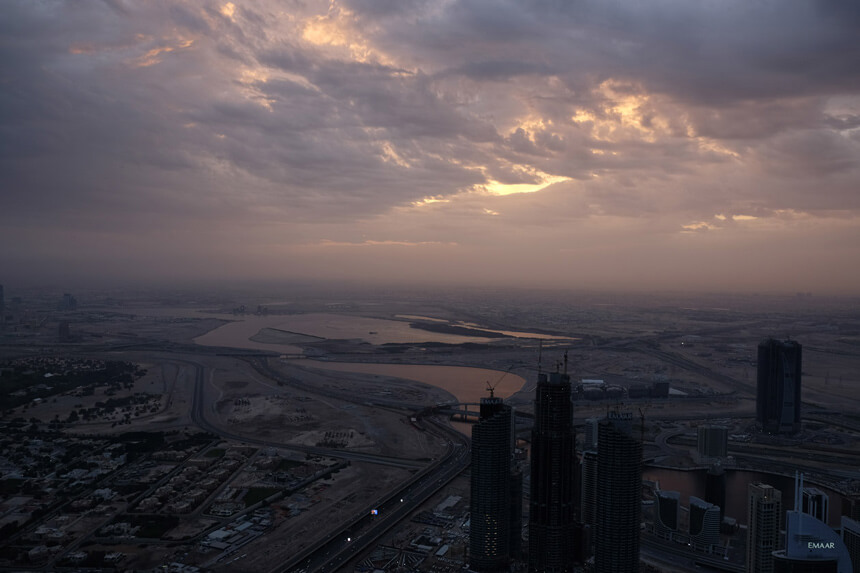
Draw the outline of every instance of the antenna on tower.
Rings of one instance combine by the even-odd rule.
[[[565,350],[564,355],[564,374],[567,375],[568,371],[568,352],[569,351]]]

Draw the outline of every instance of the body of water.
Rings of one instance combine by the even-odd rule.
[[[487,389],[487,382],[495,386],[494,396],[505,398],[520,390],[525,383],[525,379],[517,375],[491,369],[437,365],[378,364],[362,363],[344,363],[308,361],[308,365],[322,369],[375,374],[415,380],[444,389],[454,395],[459,402],[479,402],[480,398],[489,396]]]

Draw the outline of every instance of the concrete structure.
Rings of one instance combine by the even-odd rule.
[[[535,420],[532,432],[530,509],[529,522],[529,571],[558,573],[573,571],[574,552],[573,543],[574,538],[575,440],[570,376],[566,373],[555,372],[548,375],[539,373],[534,410]]]
[[[757,426],[761,431],[772,434],[793,434],[801,430],[801,420],[800,416],[801,398],[802,346],[795,341],[769,339],[760,343],[758,347],[756,418]]]
[[[477,571],[506,571],[510,558],[511,527],[515,527],[519,535],[519,523],[512,523],[511,516],[511,469],[513,449],[512,434],[512,408],[503,403],[502,399],[491,396],[480,400],[480,420],[472,427],[470,526],[470,566]]]
[[[632,413],[611,412],[599,423],[598,454],[597,521],[594,534],[594,546],[595,572],[600,573],[637,573],[639,568],[640,525],[641,509],[641,476],[642,444],[639,438],[633,435],[633,422]]]
[[[770,485],[756,482],[748,485],[748,499],[746,565],[746,573],[772,573],[774,569],[773,552],[777,550],[779,546],[780,517],[782,513],[781,492]]]

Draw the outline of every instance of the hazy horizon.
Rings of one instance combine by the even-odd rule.
[[[721,3],[516,0],[151,1],[109,0],[51,1],[8,0],[0,25],[0,127],[0,285],[126,282],[153,285],[230,282],[331,281],[386,284],[660,292],[860,295],[860,4],[835,0]]]

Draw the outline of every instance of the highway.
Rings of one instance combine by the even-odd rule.
[[[224,438],[261,446],[290,449],[316,455],[381,464],[412,469],[424,468],[401,487],[368,506],[366,510],[299,553],[287,562],[273,569],[271,573],[292,571],[305,573],[335,571],[372,544],[465,469],[470,464],[470,442],[468,438],[432,417],[424,419],[428,424],[428,431],[447,441],[448,447],[444,455],[430,464],[423,461],[358,452],[281,443],[230,432],[211,423],[206,417],[207,409],[205,392],[206,372],[204,365],[185,359],[195,370],[193,398],[190,413],[193,423],[202,429]],[[412,412],[420,408],[415,405],[390,401],[369,404],[364,396],[359,398],[327,389],[323,392],[301,383],[302,390],[356,403],[405,410]],[[258,362],[255,367],[259,373],[284,383],[293,382],[292,378],[270,376],[272,371]],[[370,509],[377,509],[377,515],[371,515]]]

